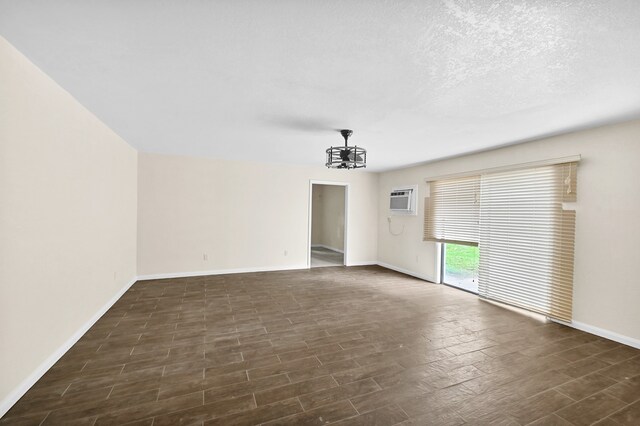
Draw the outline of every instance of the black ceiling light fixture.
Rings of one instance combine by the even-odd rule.
[[[366,149],[355,146],[348,146],[348,139],[353,133],[353,131],[348,129],[339,130],[345,141],[343,147],[331,147],[326,150],[327,156],[327,160],[326,165],[328,168],[347,169],[366,168]]]

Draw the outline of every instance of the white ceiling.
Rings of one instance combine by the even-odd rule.
[[[0,0],[0,33],[130,144],[144,151],[288,163],[323,164],[326,147],[343,143],[335,128],[353,128],[352,143],[368,148],[370,169],[378,171],[637,116],[640,111],[640,0],[447,0],[437,1],[227,0],[138,0],[134,1]]]

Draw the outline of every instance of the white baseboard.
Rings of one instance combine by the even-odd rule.
[[[104,305],[63,344],[42,363],[16,388],[6,397],[0,403],[0,418],[5,414],[61,357],[85,334],[120,298],[137,280],[137,277],[128,282],[125,286]]]
[[[344,251],[340,249],[332,247],[327,245],[319,244],[312,244],[311,247],[314,248],[314,247],[323,248],[337,252],[342,253],[344,253]]]
[[[354,262],[349,262],[346,266],[350,267],[351,266],[365,266],[378,265],[378,262],[376,261],[356,261]]]
[[[625,345],[640,349],[640,340],[626,336],[607,330],[577,321],[573,321],[569,324],[566,324],[572,327],[598,336],[621,343]]]
[[[379,266],[399,272],[408,275],[433,283],[437,282],[433,277],[406,269],[382,262],[376,262]]]
[[[180,272],[170,273],[165,273],[145,275],[138,276],[138,280],[149,280],[173,278],[180,278],[213,275],[233,274],[244,273],[280,271],[289,270],[308,269],[308,265],[303,265],[282,266],[262,267],[241,268],[233,269],[225,269],[201,271]]]

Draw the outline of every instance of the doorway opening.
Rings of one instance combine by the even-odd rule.
[[[347,202],[348,184],[325,182],[316,182],[312,181],[310,187],[309,253],[308,258],[308,267],[346,266],[346,235]]]
[[[448,285],[456,287],[473,293],[478,294],[479,248],[475,246],[445,243],[441,243],[442,253],[441,257],[442,261],[441,269],[442,273],[442,283]]]

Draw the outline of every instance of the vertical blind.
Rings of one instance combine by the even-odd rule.
[[[425,219],[425,239],[449,242],[447,235],[459,235],[451,228],[455,228],[459,218],[459,227],[465,235],[476,235],[480,254],[479,277],[479,293],[482,297],[503,302],[544,314],[550,317],[567,321],[571,320],[572,308],[575,219],[575,211],[565,209],[566,203],[576,202],[576,177],[577,163],[572,162],[527,169],[485,174],[469,178],[478,181],[479,192],[473,207],[469,202],[452,203],[453,192],[444,196],[437,191],[447,191],[456,179],[431,183],[431,191],[426,212],[430,217]],[[476,230],[472,230],[470,218],[477,215]],[[447,200],[443,207],[439,206],[440,200]],[[468,210],[463,213],[456,209]]]

